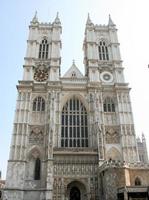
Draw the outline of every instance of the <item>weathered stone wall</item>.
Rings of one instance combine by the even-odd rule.
[[[131,185],[135,185],[135,179],[138,177],[140,179],[142,187],[143,186],[149,186],[149,169],[145,168],[147,169],[144,168],[144,169],[139,168],[141,169],[137,168],[139,169],[131,169],[129,170],[130,176],[130,181]]]
[[[125,178],[124,169],[120,168],[110,168],[106,169],[107,170],[101,172],[99,178],[100,184],[103,184],[101,185],[100,186],[100,194],[101,200],[104,196],[105,198],[105,200],[115,200],[117,197],[117,188],[125,186]]]

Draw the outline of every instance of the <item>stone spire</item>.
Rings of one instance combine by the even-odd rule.
[[[111,26],[115,26],[115,25],[112,20],[110,14],[109,15],[109,20],[108,25]]]
[[[31,22],[33,24],[39,23],[38,22],[37,11],[36,11],[34,16]]]
[[[55,19],[53,23],[56,24],[61,24],[59,17],[59,13],[58,11]]]
[[[75,64],[75,60],[73,58],[72,62],[72,66],[75,66],[73,65],[77,66]]]
[[[86,25],[93,25],[92,21],[91,21],[89,13],[88,12],[88,16],[87,20]]]
[[[144,133],[142,133],[142,142],[145,141],[146,141]]]

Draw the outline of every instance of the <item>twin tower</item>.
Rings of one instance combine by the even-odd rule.
[[[83,44],[85,75],[83,75],[74,63],[62,77],[60,73],[61,57],[60,53],[61,47],[61,35],[62,29],[60,20],[57,14],[53,23],[39,23],[38,19],[36,14],[30,24],[29,29],[29,36],[27,42],[27,51],[25,59],[23,78],[17,86],[18,94],[15,115],[13,132],[9,158],[6,182],[6,187],[4,191],[4,199],[14,200],[104,200],[114,200],[119,196],[120,200],[127,194],[125,189],[118,193],[118,188],[139,184],[147,185],[144,173],[148,173],[148,171],[140,172],[134,166],[130,167],[128,163],[138,163],[138,156],[134,126],[128,85],[124,80],[123,70],[116,27],[109,15],[109,20],[108,25],[94,25],[89,16],[86,23],[84,40]]]

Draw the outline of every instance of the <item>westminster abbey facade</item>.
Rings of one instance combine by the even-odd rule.
[[[23,71],[23,79],[19,81],[17,87],[18,93],[10,152],[7,171],[6,184],[3,194],[3,200],[117,200],[126,200],[130,199],[139,200],[145,200],[149,199],[148,195],[149,177],[149,168],[148,164],[140,163],[138,154],[130,97],[129,95],[130,89],[124,79],[123,69],[120,53],[116,27],[110,17],[107,25],[97,25],[93,24],[89,16],[86,23],[84,40],[83,44],[85,75],[82,74],[74,61],[63,77],[60,72],[61,64],[61,35],[62,29],[60,20],[57,14],[53,23],[40,23],[36,14],[29,25],[29,36],[27,42],[27,49]]]

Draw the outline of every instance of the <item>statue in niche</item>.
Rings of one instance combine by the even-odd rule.
[[[96,97],[96,108],[100,107],[99,106],[99,99],[97,95]]]
[[[92,92],[91,94],[90,92],[90,102],[93,102],[94,101],[93,96]]]

